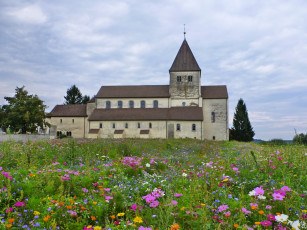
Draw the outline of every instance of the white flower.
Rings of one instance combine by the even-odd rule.
[[[187,177],[187,174],[185,173],[182,174],[183,177]]]
[[[146,167],[150,167],[150,164],[148,163],[146,163]]]
[[[256,192],[253,190],[249,192],[249,196],[255,196]]]
[[[284,222],[288,220],[288,215],[282,214],[280,215],[276,215],[275,217],[276,221],[280,222]]]
[[[265,200],[267,198],[265,196],[261,195],[260,195],[257,197],[261,200]]]
[[[292,228],[296,230],[296,229],[300,229],[301,225],[300,227],[300,223],[299,220],[295,220],[297,221],[288,221],[288,222],[292,227]]]

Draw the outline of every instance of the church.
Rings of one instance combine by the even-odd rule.
[[[50,113],[47,120],[51,125],[49,133],[55,137],[63,135],[71,136],[75,138],[160,138],[164,139],[173,138],[190,138],[204,140],[229,140],[228,117],[228,94],[226,85],[205,86],[201,86],[201,70],[185,38],[169,70],[169,85],[148,85],[126,86],[102,86],[97,93],[87,104],[65,105],[56,105]]]

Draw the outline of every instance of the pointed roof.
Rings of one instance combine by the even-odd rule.
[[[201,70],[190,48],[185,38],[181,46],[173,63],[169,71],[171,72],[182,71],[201,71]]]

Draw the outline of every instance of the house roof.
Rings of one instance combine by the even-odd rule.
[[[102,86],[96,96],[96,98],[144,98],[169,97],[169,86],[167,85],[142,85],[138,86]]]
[[[171,67],[169,71],[171,72],[184,71],[201,71],[201,70],[190,48],[185,38],[179,50]]]
[[[201,95],[203,98],[204,99],[226,99],[228,98],[228,94],[226,85],[219,85],[215,86],[202,86],[201,89]]]
[[[89,118],[89,121],[126,121],[147,120],[170,120],[193,121],[203,121],[203,113],[202,108],[198,107],[173,107],[171,108],[135,108],[129,109],[131,108],[115,109],[95,109]]]
[[[85,117],[87,116],[86,111],[86,104],[73,104],[71,105],[56,105],[53,109],[49,114],[50,117]]]

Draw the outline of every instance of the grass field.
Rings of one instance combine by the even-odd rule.
[[[180,229],[188,230],[195,229],[306,229],[307,207],[306,197],[307,193],[307,147],[292,145],[272,146],[250,143],[228,142],[210,142],[186,139],[180,140],[68,140],[61,140],[34,142],[5,142],[0,144],[0,229],[149,229],[153,230]]]

